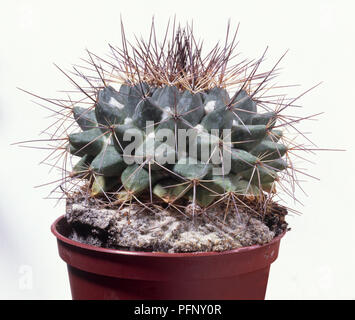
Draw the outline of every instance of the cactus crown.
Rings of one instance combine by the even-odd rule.
[[[202,55],[202,43],[196,40],[190,26],[182,27],[173,25],[171,35],[168,27],[161,43],[158,44],[153,21],[149,41],[139,40],[136,45],[129,45],[122,25],[122,48],[110,46],[112,59],[103,59],[88,51],[86,75],[75,66],[74,73],[87,83],[81,86],[67,74],[83,98],[62,100],[44,99],[59,109],[55,111],[56,121],[50,134],[53,141],[59,142],[55,149],[60,155],[51,156],[57,164],[63,155],[63,179],[59,186],[67,196],[80,190],[104,205],[129,205],[133,202],[141,204],[148,209],[152,206],[168,206],[184,213],[183,207],[203,209],[225,200],[236,206],[248,206],[247,202],[252,198],[264,205],[276,192],[276,187],[280,186],[286,190],[285,183],[295,184],[295,170],[290,159],[291,152],[302,148],[284,135],[285,127],[293,127],[301,118],[295,119],[280,114],[295,101],[287,102],[282,94],[271,99],[263,96],[274,86],[269,83],[275,77],[277,64],[269,72],[257,72],[265,54],[256,61],[235,62],[236,33],[231,36],[229,24],[224,46],[216,45],[207,55]],[[67,166],[68,162],[76,161],[70,171]]]

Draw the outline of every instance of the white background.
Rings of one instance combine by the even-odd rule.
[[[292,229],[282,241],[279,259],[272,265],[267,294],[267,299],[355,299],[354,213],[354,120],[354,62],[355,53],[354,2],[341,0],[333,1],[190,1],[23,1],[1,1],[0,6],[0,162],[0,299],[71,299],[65,264],[57,255],[56,241],[48,229],[55,218],[64,213],[64,203],[54,207],[55,201],[43,200],[49,189],[34,189],[33,186],[56,179],[55,175],[48,176],[48,167],[37,165],[46,153],[40,151],[10,146],[12,142],[38,138],[39,131],[48,125],[47,112],[31,102],[31,97],[15,89],[20,87],[47,97],[56,96],[56,90],[69,88],[68,82],[52,64],[54,62],[67,69],[85,55],[86,48],[100,54],[108,52],[107,43],[120,44],[119,18],[122,13],[128,37],[132,38],[133,33],[147,35],[153,13],[158,29],[164,28],[169,17],[175,16],[183,23],[193,18],[196,34],[205,39],[206,46],[224,38],[228,17],[234,26],[240,21],[239,48],[243,57],[257,58],[269,44],[268,64],[276,61],[286,49],[291,49],[282,64],[283,72],[280,80],[284,84],[301,84],[301,87],[289,89],[292,96],[323,80],[322,85],[300,100],[304,108],[299,110],[299,116],[324,112],[317,122],[304,122],[304,131],[312,131],[312,139],[320,148],[342,148],[347,152],[319,152],[312,159],[316,165],[304,164],[307,172],[320,178],[320,182],[308,178],[303,186],[309,197],[297,193],[304,207],[291,202],[287,204],[303,212],[303,216],[290,216],[288,220]]]

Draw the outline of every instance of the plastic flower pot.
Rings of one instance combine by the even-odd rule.
[[[266,291],[269,272],[271,263],[277,258],[281,239],[284,234],[275,237],[270,243],[263,245],[256,245],[223,252],[171,253],[128,251],[102,248],[84,244],[69,239],[70,227],[63,216],[55,221],[51,228],[52,232],[57,238],[59,255],[67,264],[72,295],[72,299],[126,299],[163,300],[174,299],[179,300],[216,299],[227,300],[242,299],[249,300],[264,299]]]

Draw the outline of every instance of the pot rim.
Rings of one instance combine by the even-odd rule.
[[[176,258],[197,257],[225,255],[233,254],[251,251],[257,249],[269,246],[278,241],[286,234],[287,230],[272,239],[272,241],[262,245],[255,245],[228,250],[219,252],[215,251],[203,252],[173,253],[163,252],[132,251],[126,250],[104,248],[86,244],[76,241],[70,239],[64,236],[57,230],[57,226],[59,222],[63,219],[65,219],[65,215],[62,215],[55,220],[51,226],[51,231],[56,238],[61,241],[71,246],[77,247],[94,252],[110,254],[118,255],[133,256],[157,257],[172,258]]]

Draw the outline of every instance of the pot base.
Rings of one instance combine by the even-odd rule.
[[[263,300],[265,296],[269,271],[269,267],[246,274],[233,277],[196,281],[149,281],[125,279],[116,278],[99,275],[83,271],[68,265],[68,270],[72,296],[73,300],[179,300]]]

